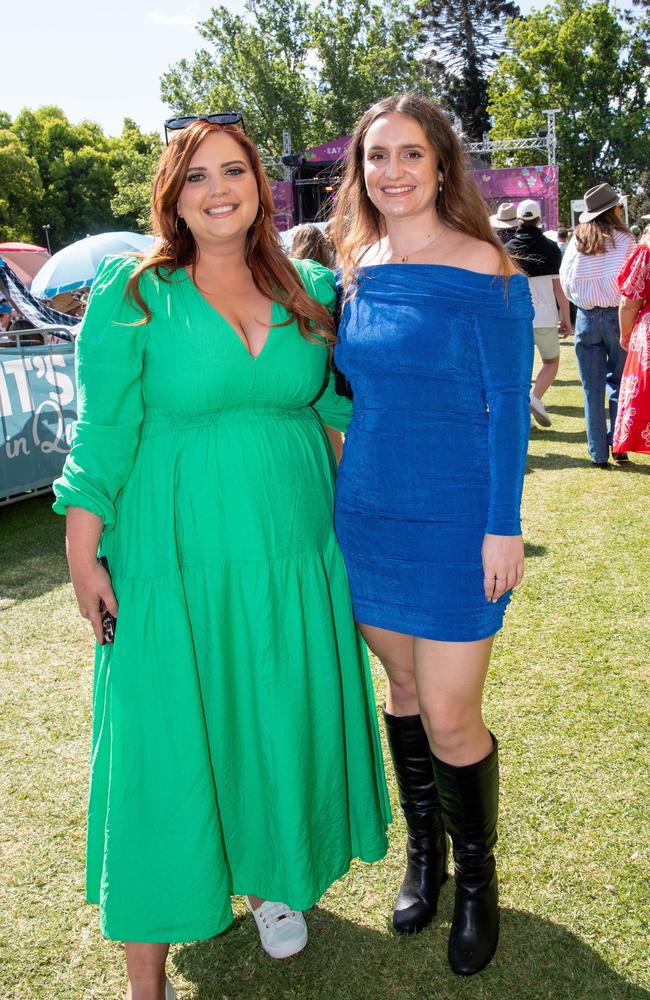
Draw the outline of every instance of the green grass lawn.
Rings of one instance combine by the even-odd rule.
[[[485,972],[468,980],[456,979],[446,965],[446,944],[453,899],[452,882],[443,889],[439,916],[432,927],[413,939],[398,939],[390,930],[391,905],[401,877],[404,833],[390,774],[395,820],[388,858],[376,866],[355,865],[308,916],[311,943],[301,956],[275,963],[261,952],[253,924],[240,900],[235,900],[236,923],[223,937],[173,948],[169,969],[183,1000],[371,1000],[444,1000],[450,998],[605,1000],[650,997],[648,922],[648,680],[650,657],[650,457],[634,456],[631,466],[602,471],[589,467],[580,393],[572,347],[562,348],[561,378],[546,396],[554,427],[533,431],[524,503],[527,573],[496,646],[486,700],[486,719],[501,743],[502,809],[498,855],[501,882],[502,932],[498,956]],[[89,625],[78,617],[65,566],[63,521],[51,513],[47,496],[0,509],[0,698],[0,1000],[103,1000],[123,995],[124,966],[121,946],[100,939],[96,911],[83,900],[85,803],[89,741],[92,646]],[[374,670],[378,704],[385,687],[380,670]]]

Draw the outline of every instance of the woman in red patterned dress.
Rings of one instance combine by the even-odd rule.
[[[624,264],[617,279],[621,295],[619,311],[620,335],[621,346],[629,351],[621,382],[618,413],[612,449],[614,453],[625,452],[650,453],[650,236],[646,234],[636,249]]]

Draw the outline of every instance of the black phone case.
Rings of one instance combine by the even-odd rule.
[[[114,640],[117,620],[106,608],[102,601],[102,631],[105,644],[112,644]],[[103,556],[98,559],[110,577],[110,571],[107,557]]]

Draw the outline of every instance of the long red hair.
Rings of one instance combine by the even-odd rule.
[[[253,171],[257,184],[261,212],[246,236],[245,259],[257,287],[263,295],[282,304],[290,314],[286,323],[297,321],[301,334],[308,340],[335,342],[334,324],[327,309],[310,297],[281,245],[278,233],[273,223],[274,208],[271,188],[256,147],[241,129],[233,125],[219,125],[197,120],[176,134],[163,152],[154,178],[151,210],[154,235],[159,239],[134,271],[127,284],[127,296],[143,311],[145,324],[151,319],[151,312],[140,291],[140,279],[145,272],[151,270],[162,280],[166,280],[170,272],[189,267],[194,270],[197,262],[198,248],[190,229],[185,225],[178,225],[177,203],[186,179],[187,168],[200,144],[212,132],[226,132],[240,145]]]

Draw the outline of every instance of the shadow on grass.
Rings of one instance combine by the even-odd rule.
[[[401,938],[389,931],[371,930],[317,907],[308,914],[310,943],[304,952],[290,960],[274,961],[262,953],[252,919],[238,919],[230,931],[210,941],[181,946],[174,951],[173,965],[195,989],[196,1000],[366,1000],[454,1000],[460,998],[547,1000],[648,1000],[650,994],[613,971],[589,945],[561,926],[527,912],[505,909],[501,913],[501,942],[493,963],[480,975],[467,980],[453,975],[446,962],[446,947],[453,895],[447,890],[439,919],[417,937]]]
[[[546,408],[549,414],[573,417],[584,417],[584,409],[582,406],[566,405],[558,405],[550,404],[546,406]]]
[[[563,387],[581,387],[580,379],[567,379],[557,378],[553,383],[554,386]]]
[[[534,434],[534,439],[547,441],[550,443],[560,443],[558,442],[571,443],[582,442],[586,445],[587,441],[586,430],[572,432],[562,431],[555,431],[553,428],[545,429],[538,428],[531,432],[531,438]]]
[[[64,583],[69,579],[65,553],[65,519],[54,514],[51,508],[53,496],[50,492],[13,504],[0,507],[0,549],[2,556],[0,563],[0,598],[8,598],[19,601],[39,596]]]
[[[525,557],[529,558],[546,555],[547,547],[542,545],[538,545],[526,542],[524,543]]]
[[[589,458],[576,457],[560,453],[556,454],[541,455],[529,454],[526,469],[527,473],[531,473],[539,470],[550,470],[573,469],[583,468],[590,471],[592,470],[592,464]]]
[[[632,454],[629,461],[624,463],[612,463],[613,467],[619,472],[632,475],[636,474],[643,475],[650,475],[650,464],[637,462],[634,461],[634,455]]]

